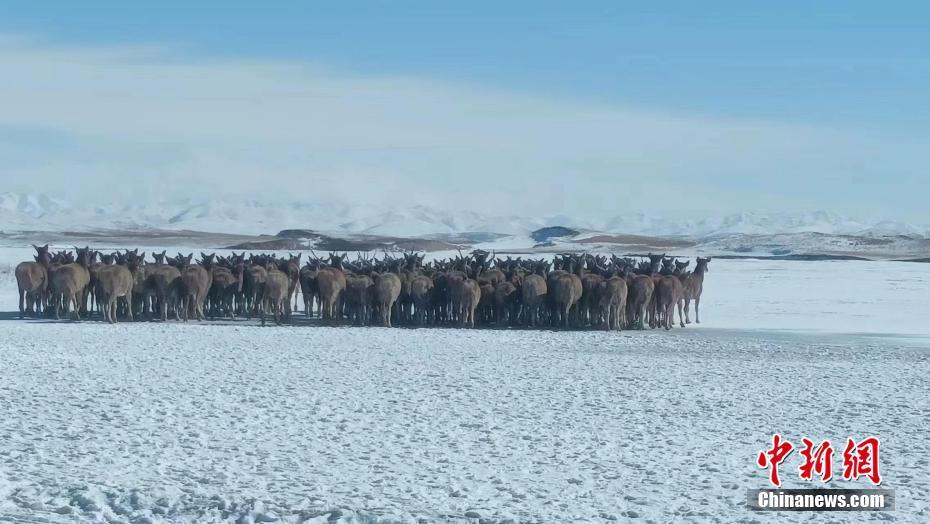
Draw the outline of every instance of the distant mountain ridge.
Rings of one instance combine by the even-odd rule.
[[[472,232],[524,235],[539,228],[561,226],[586,231],[703,239],[731,235],[764,235],[798,233],[820,233],[834,235],[884,236],[903,235],[926,237],[930,232],[930,227],[895,221],[866,222],[821,211],[803,214],[769,214],[748,212],[685,220],[666,219],[641,212],[621,214],[599,220],[576,220],[563,215],[547,217],[493,216],[468,211],[458,212],[421,205],[386,210],[340,203],[267,203],[254,200],[234,201],[210,201],[182,200],[148,203],[117,203],[106,205],[84,205],[39,194],[21,194],[0,192],[0,231],[125,229],[130,230],[164,229],[246,234],[273,234],[285,229],[309,229],[326,233],[384,235],[411,237]]]

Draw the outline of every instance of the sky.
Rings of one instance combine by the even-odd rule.
[[[254,199],[262,201],[337,201],[384,207],[418,205],[524,215],[571,215],[593,218],[640,211],[670,217],[758,211],[800,213],[822,210],[859,218],[930,223],[928,162],[930,155],[930,5],[918,2],[671,2],[653,5],[624,2],[429,2],[425,1],[241,2],[45,2],[11,0],[0,5],[0,191],[40,192],[90,203],[169,199]]]

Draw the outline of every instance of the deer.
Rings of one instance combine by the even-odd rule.
[[[321,262],[317,259],[312,260],[308,260],[304,267],[302,267],[299,274],[299,278],[302,298],[303,298],[305,315],[308,318],[312,317],[314,301],[317,303],[317,310],[320,311],[319,298],[320,298],[317,277],[318,272],[321,266]]]
[[[125,302],[128,313],[128,320],[133,321],[131,304],[134,281],[134,277],[129,268],[123,265],[105,265],[97,269],[95,288],[96,301],[106,321],[111,324],[118,322],[117,307],[117,300],[121,299]]]
[[[205,320],[203,307],[212,284],[212,265],[216,255],[201,254],[201,264],[191,265],[193,254],[186,256],[179,254],[178,261],[181,268],[181,305],[184,310],[184,322],[188,321],[192,314],[197,321]]]
[[[570,314],[573,308],[581,298],[583,291],[583,284],[580,276],[572,271],[582,271],[575,260],[563,256],[564,269],[554,275],[550,274],[549,282],[547,284],[553,307],[553,325],[560,324],[566,328],[570,327]]]
[[[157,262],[158,259],[168,262],[170,257],[166,257],[163,252],[160,257],[155,255],[156,263],[144,267],[144,288],[146,297],[154,297],[153,310],[163,322],[167,321],[169,308],[173,311],[175,320],[180,320],[180,311],[179,302],[181,295],[181,273],[178,267],[166,263],[162,264]],[[177,259],[173,260],[177,264]]]
[[[235,318],[235,309],[234,305],[237,294],[242,293],[244,265],[234,258],[231,262],[232,268],[217,266],[212,269],[212,283],[209,290],[210,302],[209,310],[211,318],[215,318],[218,313],[223,316],[229,318]]]
[[[394,305],[400,295],[402,284],[400,278],[396,273],[389,272],[379,274],[375,275],[372,291],[373,295],[374,307],[380,320],[380,324],[385,327],[392,327],[391,320],[391,314],[394,308]]]
[[[53,270],[50,281],[52,290],[52,294],[55,300],[54,316],[56,320],[60,318],[59,309],[64,306],[66,314],[70,313],[73,320],[80,320],[80,312],[85,300],[90,279],[89,267],[91,258],[89,247],[79,248],[75,247],[75,262],[61,265]]]
[[[475,327],[475,312],[480,301],[481,297],[481,289],[476,280],[468,278],[461,279],[457,278],[450,281],[450,294],[452,298],[453,310],[460,325],[466,327]]]
[[[621,330],[626,324],[626,303],[628,294],[627,283],[623,277],[618,276],[614,276],[599,283],[597,294],[597,302],[600,308],[600,315],[603,320],[604,329],[608,331],[613,330]]]
[[[414,320],[417,325],[423,325],[429,320],[428,316],[431,310],[432,296],[434,285],[433,279],[424,275],[417,275],[410,281],[411,293],[414,309]]]
[[[290,301],[291,293],[291,282],[288,272],[288,262],[284,262],[279,266],[273,261],[269,261],[266,266],[267,271],[264,291],[262,299],[263,304],[260,318],[262,327],[266,325],[266,312],[271,311],[274,320],[277,325],[281,325],[286,317],[286,302]]]
[[[494,320],[497,325],[513,324],[516,320],[516,316],[520,295],[517,287],[513,282],[505,280],[493,288],[494,316]]]
[[[146,292],[146,276],[145,253],[133,253],[127,252],[126,257],[126,265],[133,277],[133,289],[130,301],[129,309],[132,314],[134,319],[142,317],[150,312],[149,306],[150,294]]]
[[[601,288],[600,284],[604,282],[605,276],[601,274],[606,270],[602,267],[606,262],[606,258],[585,254],[579,262],[583,267],[586,266],[586,270],[580,274],[582,285],[582,292],[581,297],[578,303],[579,317],[579,325],[584,326],[589,324],[593,326],[599,324],[599,320],[601,309],[599,302],[599,292]]]
[[[19,304],[20,319],[24,318],[26,313],[37,315],[43,311],[49,286],[49,268],[52,262],[52,257],[49,251],[49,244],[43,246],[32,246],[36,251],[35,262],[21,262],[15,269],[15,276],[17,281]]]
[[[521,298],[524,322],[527,327],[537,326],[540,321],[540,314],[546,309],[548,290],[547,278],[549,269],[549,263],[541,261],[536,265],[534,273],[526,276],[523,280],[521,294]]]
[[[704,277],[708,270],[708,265],[712,257],[703,258],[698,256],[694,272],[681,277],[683,288],[685,323],[690,323],[689,308],[691,299],[695,302],[695,322],[700,325],[699,307],[703,286]]]
[[[288,276],[289,282],[288,299],[286,303],[286,315],[290,317],[293,310],[293,305],[297,300],[297,296],[300,291],[300,275],[301,267],[300,265],[302,253],[295,256],[291,255],[282,269]]]
[[[655,283],[651,275],[636,275],[628,277],[627,318],[630,325],[635,326],[640,330],[645,329],[645,325],[652,302],[655,287]]]
[[[369,275],[359,274],[361,275],[346,275],[346,288],[344,294],[344,302],[349,321],[356,325],[367,325],[371,322],[371,317],[373,297],[372,298],[374,282]]]
[[[317,285],[320,293],[322,310],[322,320],[333,323],[338,322],[341,311],[343,294],[346,288],[346,280],[343,263],[345,257],[331,252],[329,259],[329,265],[320,268],[317,273]]]
[[[664,275],[659,277],[655,284],[655,303],[658,325],[665,328],[667,330],[671,329],[675,318],[675,307],[678,306],[680,327],[685,327],[685,324],[682,311],[683,291],[683,287],[679,278],[673,275]]]

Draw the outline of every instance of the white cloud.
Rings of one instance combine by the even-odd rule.
[[[424,79],[343,74],[299,63],[213,60],[185,57],[168,48],[62,48],[24,40],[0,39],[0,159],[0,180],[8,187],[100,198],[172,198],[185,195],[321,201],[332,198],[375,204],[433,203],[447,207],[528,214],[604,215],[649,208],[661,214],[710,210],[857,209],[876,210],[871,194],[856,191],[851,183],[888,175],[914,176],[913,165],[926,165],[926,148],[853,132],[820,127],[668,114],[476,87],[454,86]]]

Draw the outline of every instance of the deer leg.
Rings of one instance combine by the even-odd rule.
[[[19,303],[20,319],[23,319],[25,315],[25,303],[27,291],[23,288],[19,288]]]
[[[332,306],[329,297],[324,297],[326,298],[321,298],[321,305],[320,314],[321,318],[324,322],[329,320],[331,316],[332,310]]]
[[[695,317],[696,315],[695,323],[700,324],[699,308],[700,298],[701,297],[695,297]]]
[[[677,303],[678,311],[679,323],[681,328],[684,328],[686,324],[685,324],[683,312],[683,305],[681,300],[680,299]]]
[[[72,299],[74,304],[74,309],[70,312],[74,320],[79,320],[81,319],[80,315],[82,303],[84,301],[84,297],[83,292],[79,291],[80,292],[75,293]]]

